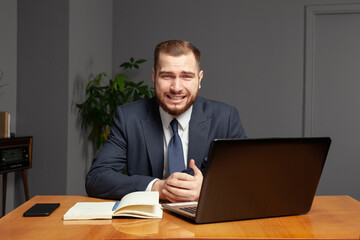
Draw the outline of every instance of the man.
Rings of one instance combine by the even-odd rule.
[[[108,139],[95,158],[86,179],[86,189],[89,196],[117,199],[133,191],[159,191],[160,198],[171,202],[190,201],[198,201],[203,178],[202,171],[205,165],[211,141],[216,138],[245,138],[245,132],[241,124],[238,112],[235,108],[226,104],[197,97],[203,76],[203,72],[200,68],[200,51],[188,41],[173,40],[160,43],[155,49],[154,56],[154,67],[152,71],[152,78],[157,98],[145,99],[118,107],[114,117],[114,124],[109,135]],[[123,174],[123,170],[126,166],[127,175]]]

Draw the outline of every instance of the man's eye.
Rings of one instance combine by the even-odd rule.
[[[188,79],[190,79],[194,77],[191,75],[184,75],[183,78]]]
[[[162,78],[167,78],[168,79],[173,77],[170,75],[163,75]]]

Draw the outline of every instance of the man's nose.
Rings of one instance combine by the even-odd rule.
[[[176,92],[181,91],[183,87],[182,82],[182,80],[178,77],[174,79],[171,85],[171,90],[176,91]]]

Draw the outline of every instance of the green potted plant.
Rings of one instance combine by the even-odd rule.
[[[113,116],[115,111],[118,106],[141,99],[154,96],[154,89],[144,84],[144,81],[137,82],[131,81],[127,75],[123,73],[120,73],[111,78],[105,73],[98,73],[95,78],[90,80],[86,88],[86,100],[82,103],[76,105],[80,116],[81,127],[85,129],[90,128],[89,139],[93,141],[97,149],[99,149],[103,145],[107,138],[107,136],[110,132],[110,128],[113,124]],[[147,60],[143,59],[135,60],[134,58],[130,58],[129,62],[125,62],[120,65],[121,68],[126,69],[139,69],[139,65]]]

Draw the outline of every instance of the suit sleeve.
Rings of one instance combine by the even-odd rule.
[[[209,139],[207,140],[209,141],[208,146],[206,149],[205,154],[206,154],[202,161],[200,169],[203,172],[204,176],[206,172],[205,170],[207,166],[208,157],[207,155],[211,141],[216,138],[226,138],[230,139],[247,138],[245,131],[243,127],[240,119],[239,114],[236,108],[232,106],[226,108],[226,111],[222,112],[221,117],[218,117],[216,123],[215,127],[212,129],[215,134],[211,134]]]
[[[106,142],[102,147],[94,159],[86,178],[86,191],[89,196],[95,197],[115,199],[119,199],[128,193],[136,191],[144,191],[151,180],[155,179],[153,177],[137,175],[129,176],[123,173],[127,163],[127,155],[128,143],[126,129],[126,123],[121,108],[118,108],[114,116],[114,126],[113,126]]]
[[[237,110],[235,107],[232,107],[229,115],[228,134],[227,132],[228,138],[245,138],[247,137],[244,129],[241,122],[238,111]]]

